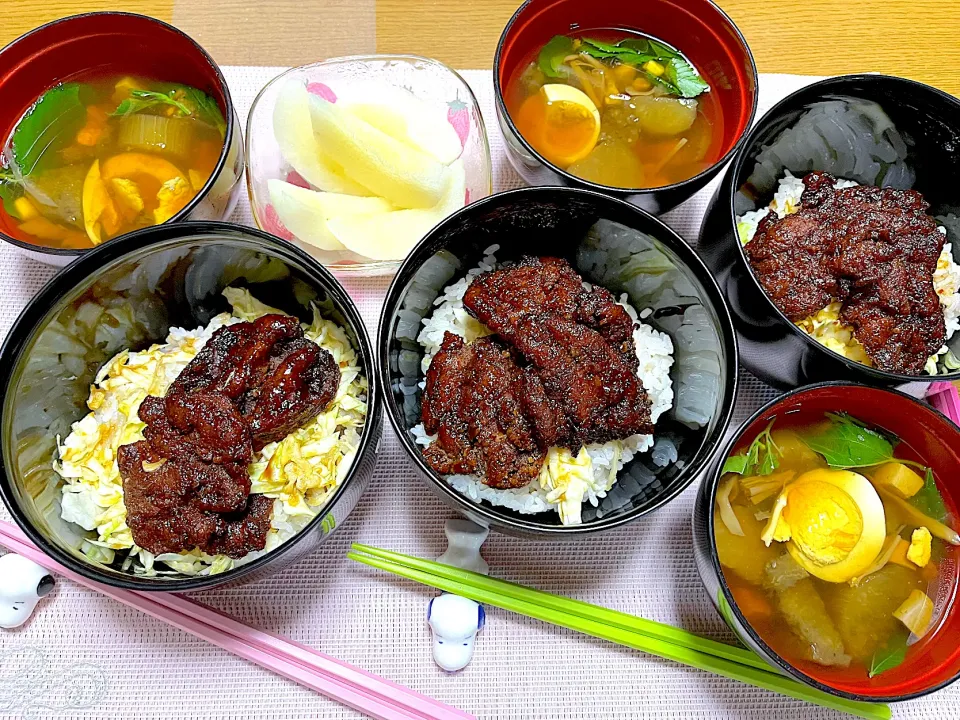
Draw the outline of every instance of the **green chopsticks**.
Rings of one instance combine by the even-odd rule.
[[[426,585],[483,603],[661,657],[798,699],[870,720],[890,720],[891,712],[887,705],[851,701],[814,689],[776,671],[752,651],[699,636],[675,627],[584,602],[556,595],[431,561],[355,543],[347,557],[356,561]]]

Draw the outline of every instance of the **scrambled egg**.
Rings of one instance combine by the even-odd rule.
[[[122,351],[100,369],[87,402],[90,413],[72,426],[70,435],[61,442],[58,436],[59,461],[53,467],[63,478],[62,518],[97,534],[84,549],[97,560],[112,562],[114,550],[128,550],[140,560],[144,572],[152,572],[156,561],[185,574],[219,573],[232,567],[234,561],[224,556],[211,556],[199,551],[155,556],[136,546],[126,520],[122,483],[116,460],[118,447],[143,439],[144,425],[136,414],[146,395],[162,395],[218,327],[280,311],[256,301],[248,291],[229,288],[223,291],[234,311],[216,316],[207,327],[191,331],[172,328],[166,342],[141,352]],[[367,383],[360,370],[358,358],[343,328],[322,317],[315,306],[313,319],[304,335],[331,353],[342,371],[337,395],[324,413],[280,441],[266,446],[249,466],[253,492],[277,499],[265,552],[288,540],[317,515],[344,478],[355,457],[366,412]]]
[[[110,180],[114,202],[121,213],[128,222],[132,220],[144,210],[144,202],[139,187],[134,181],[127,178],[115,177]]]
[[[919,567],[925,567],[930,561],[932,549],[932,536],[929,530],[925,527],[920,527],[913,531],[909,547],[906,552],[907,559]]]
[[[160,224],[168,220],[185,207],[207,180],[190,170],[189,179],[174,165],[165,159],[143,153],[127,152],[109,157],[102,165],[98,159],[94,161],[85,178],[82,191],[82,204],[85,230],[94,246],[104,240],[103,233],[111,236],[117,233],[123,225],[132,223],[152,208],[152,223]],[[161,185],[154,198],[144,201],[144,188],[154,188],[156,183]]]
[[[95,160],[91,166],[85,178],[82,193],[82,208],[85,230],[91,242],[96,245],[103,241],[102,233],[113,234],[117,232],[121,225],[121,217],[102,177],[99,160]]]
[[[180,175],[164,182],[157,194],[158,206],[154,211],[154,220],[158,225],[167,221],[186,206],[195,193],[190,182]]]

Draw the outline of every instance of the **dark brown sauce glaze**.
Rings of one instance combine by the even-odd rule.
[[[584,444],[601,443],[652,432],[651,405],[637,373],[638,361],[633,350],[634,363],[630,363],[596,331],[584,325],[559,317],[547,315],[526,317],[518,326],[515,337],[515,346],[536,372],[545,391],[545,395],[565,416],[572,432],[568,437],[556,436],[553,442],[576,451]]]
[[[467,344],[459,337],[448,332],[428,370],[422,404],[422,417],[426,431],[439,437],[424,453],[426,461],[440,474],[474,474],[482,476],[486,485],[498,488],[522,487],[537,477],[549,447],[562,446],[577,452],[582,445],[652,432],[650,401],[636,373],[639,363],[633,343],[633,321],[607,290],[597,287],[586,290],[581,279],[565,260],[554,258],[524,258],[521,262],[475,277],[464,296],[464,307],[498,334]]]
[[[250,321],[219,328],[169,388],[165,398],[149,396],[141,403],[138,415],[146,425],[143,441],[118,448],[118,463],[123,483],[127,520],[137,546],[157,554],[194,549],[237,558],[264,547],[271,520],[273,499],[251,494],[247,467],[255,452],[295,430],[320,413],[336,395],[341,373],[331,354],[306,338],[298,320],[292,316],[269,315]]]
[[[508,346],[493,337],[482,338],[468,345],[458,336],[448,332],[429,369],[422,408],[423,421],[428,433],[441,433],[442,439],[432,444],[424,453],[429,464],[442,474],[476,474],[484,476],[487,485],[498,488],[522,487],[538,476],[545,454],[538,448],[530,425],[522,411],[522,372]]]
[[[754,238],[744,248],[759,282],[778,308],[792,321],[800,321],[836,301],[842,302],[841,321],[853,327],[855,336],[879,370],[915,375],[923,373],[927,359],[941,348],[946,339],[945,321],[932,279],[945,239],[920,192],[862,186],[836,190],[834,177],[826,173],[812,173],[805,177],[799,212],[779,219],[772,213],[761,220]]]
[[[589,291],[584,288],[582,279],[566,260],[559,258],[526,256],[515,264],[477,276],[471,283],[464,296],[464,305],[470,313],[509,342],[513,341],[514,332],[524,318],[533,315],[545,315],[573,321],[597,331],[623,358],[636,371],[638,362],[633,341],[633,321],[622,306],[617,304],[612,294],[603,287],[595,286]]]

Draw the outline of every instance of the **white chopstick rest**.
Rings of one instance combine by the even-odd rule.
[[[22,556],[14,553],[8,553],[0,557],[0,628],[11,629],[23,625],[30,617],[41,599],[47,595],[54,587],[54,579],[45,568]]]
[[[489,566],[480,554],[480,549],[489,533],[488,529],[466,519],[448,519],[445,525],[445,531],[448,541],[448,549],[438,558],[438,562],[485,575],[489,574]]]

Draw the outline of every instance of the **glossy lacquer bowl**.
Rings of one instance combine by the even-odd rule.
[[[162,80],[182,83],[198,88],[215,99],[227,123],[225,137],[218,161],[207,183],[185,207],[166,223],[174,223],[184,220],[223,220],[233,211],[241,190],[240,180],[244,167],[244,152],[240,124],[224,77],[219,67],[200,45],[176,28],[156,19],[131,13],[96,12],[67,17],[42,26],[18,38],[0,51],[0,142],[4,142],[26,111],[49,88],[91,72],[141,75]],[[39,262],[62,267],[90,249],[54,248],[26,242],[11,236],[6,213],[0,213],[0,237]]]
[[[738,383],[736,345],[725,304],[704,266],[688,245],[666,225],[631,204],[593,192],[564,188],[531,188],[500,193],[471,204],[434,228],[408,256],[389,289],[380,322],[378,348],[380,381],[384,389],[387,415],[418,472],[443,501],[470,519],[510,534],[568,539],[621,526],[671,501],[693,481],[713,456],[730,420]],[[525,255],[565,257],[589,281],[606,287],[618,297],[624,292],[638,312],[650,307],[652,313],[644,320],[671,337],[675,351],[670,375],[674,391],[673,407],[658,419],[654,436],[672,437],[677,447],[677,457],[659,466],[652,461],[650,452],[639,454],[618,473],[618,481],[597,507],[584,502],[581,525],[562,525],[556,511],[525,515],[462,495],[427,465],[411,429],[420,423],[423,347],[416,341],[424,317],[430,315],[442,288],[458,281],[484,257],[486,248],[497,244],[496,261],[516,260]],[[640,264],[656,264],[658,276],[640,278],[628,268]],[[692,336],[690,324],[681,325],[681,314],[687,308],[703,322]],[[701,383],[702,395],[688,393],[690,383]],[[706,347],[713,353],[707,362],[698,351]],[[691,403],[701,412],[691,412]],[[698,422],[688,423],[695,414]]]
[[[878,75],[854,75],[832,78],[801,89],[778,103],[760,119],[746,139],[746,143],[729,167],[711,201],[701,227],[698,251],[710,268],[729,303],[737,331],[742,362],[746,368],[766,382],[781,388],[791,388],[812,382],[841,379],[886,386],[960,378],[960,370],[940,375],[911,376],[883,371],[852,361],[824,347],[789,321],[764,292],[752,270],[738,238],[735,219],[748,211],[768,206],[774,194],[776,181],[787,169],[799,178],[813,170],[831,170],[826,159],[811,152],[804,143],[792,143],[788,159],[767,157],[764,170],[758,172],[758,154],[786,132],[815,104],[835,100],[876,102],[884,110],[906,142],[906,165],[916,176],[912,185],[929,203],[931,216],[960,215],[960,100],[931,87],[907,79]],[[946,224],[955,259],[960,255],[960,222]],[[960,333],[946,343],[955,353],[960,352]],[[864,177],[851,177],[854,181],[871,182]],[[752,186],[755,181],[763,186],[759,192]]]
[[[381,402],[372,350],[357,309],[344,289],[322,266],[300,250],[266,233],[230,224],[207,222],[157,226],[138,231],[96,247],[55,276],[33,299],[13,325],[0,352],[0,394],[4,398],[0,426],[0,494],[11,514],[31,539],[54,559],[91,579],[115,586],[143,590],[184,591],[211,587],[277,570],[318,546],[350,514],[372,474],[381,430]],[[78,550],[87,534],[77,525],[61,520],[59,478],[53,469],[57,437],[66,438],[72,424],[86,415],[89,389],[101,365],[125,347],[138,350],[165,339],[170,327],[197,328],[230,308],[220,292],[226,287],[245,287],[261,302],[308,320],[312,317],[311,302],[346,331],[368,382],[368,411],[355,461],[323,509],[294,537],[256,559],[219,574],[191,577],[178,574],[147,576],[120,571],[120,557],[110,566],[94,561]],[[71,320],[83,304],[103,307],[92,326]]]
[[[666,212],[689,198],[708,183],[739,148],[755,114],[758,95],[756,69],[752,54],[744,38],[731,19],[711,0],[647,0],[643,2],[587,2],[583,0],[527,0],[514,14],[501,35],[494,61],[494,77],[497,117],[504,137],[507,157],[513,167],[531,185],[561,185],[594,190],[628,201],[654,214]],[[505,96],[511,81],[554,35],[589,34],[589,30],[613,28],[633,30],[658,38],[676,47],[710,77],[712,93],[716,93],[722,116],[721,140],[712,165],[696,176],[672,185],[647,189],[627,189],[596,184],[582,179],[547,161],[519,132],[507,109]]]
[[[811,686],[832,694],[850,699],[872,702],[896,702],[924,695],[944,687],[960,678],[960,608],[956,599],[959,569],[957,547],[948,548],[953,558],[945,558],[940,565],[944,578],[936,597],[935,615],[940,622],[908,655],[904,664],[868,679],[859,674],[846,676],[839,670],[819,670],[811,662],[799,669],[779,655],[748,622],[725,579],[718,557],[714,532],[714,508],[723,462],[731,454],[740,452],[775,418],[800,412],[811,418],[822,418],[824,412],[845,412],[862,421],[886,430],[911,447],[922,462],[933,469],[948,510],[956,518],[960,496],[960,429],[945,417],[925,403],[894,390],[840,382],[833,382],[799,388],[772,401],[758,411],[735,432],[715,459],[699,489],[693,517],[695,559],[704,586],[718,610],[742,642],[761,656],[775,668]]]

